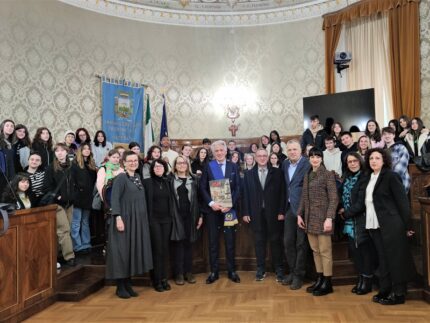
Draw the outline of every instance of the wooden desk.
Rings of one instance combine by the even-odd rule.
[[[19,322],[40,311],[55,302],[57,245],[56,230],[56,205],[18,211],[10,217],[10,223],[9,230],[0,239],[0,322]],[[4,225],[0,219],[0,226]]]

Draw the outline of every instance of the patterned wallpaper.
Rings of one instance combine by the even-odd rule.
[[[421,116],[425,125],[430,128],[430,1],[420,1],[420,19],[421,41]]]
[[[0,119],[9,118],[28,125],[33,135],[37,126],[46,125],[56,134],[55,138],[61,140],[65,131],[83,126],[93,133],[101,124],[100,82],[94,74],[104,74],[114,77],[121,77],[150,85],[149,90],[155,134],[159,132],[162,104],[161,94],[166,93],[170,136],[177,138],[230,137],[225,106],[220,105],[218,92],[220,88],[246,89],[250,92],[235,91],[244,101],[252,99],[240,110],[238,138],[268,134],[271,129],[278,129],[282,135],[299,134],[303,130],[302,97],[324,93],[323,35],[320,18],[297,22],[261,27],[235,28],[198,28],[157,25],[104,16],[54,1],[16,1],[2,2],[0,14]],[[421,1],[422,52],[422,106],[424,121],[430,125],[430,16],[429,3]]]
[[[132,21],[97,14],[54,1],[25,2],[21,0],[3,3],[0,15],[0,119],[10,117],[17,122],[27,124],[33,133],[38,125],[47,125],[60,140],[66,130],[85,126],[93,133],[101,124],[100,81],[93,75],[97,73],[120,77],[148,84],[156,135],[160,125],[162,102],[161,95],[165,92],[167,99],[169,130],[170,135],[177,138],[228,137],[230,121],[226,116],[226,108],[217,104],[217,92],[221,87],[245,88],[255,96],[253,103],[241,108],[237,138],[268,134],[271,129],[277,129],[284,135],[300,133],[302,128],[302,97],[324,93],[323,36],[320,19],[271,26],[250,28],[200,28],[165,26]]]

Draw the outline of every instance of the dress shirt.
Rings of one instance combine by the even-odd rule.
[[[379,224],[373,201],[373,194],[375,186],[376,183],[380,173],[376,174],[372,173],[371,178],[367,186],[366,191],[365,201],[366,209],[366,229],[377,229],[379,228]]]

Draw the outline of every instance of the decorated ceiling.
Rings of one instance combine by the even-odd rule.
[[[326,13],[338,10],[359,0],[59,0],[59,1],[82,8],[109,15],[148,22],[176,25],[182,25],[200,27],[229,27],[252,26],[275,24],[318,17]]]

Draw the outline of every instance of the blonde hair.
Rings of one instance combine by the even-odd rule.
[[[88,168],[95,171],[97,169],[95,163],[91,149],[91,148],[90,144],[86,143],[82,143],[76,152],[76,161],[78,165],[81,169],[84,169],[85,167],[85,160],[83,155],[82,154],[83,147],[87,146],[90,150],[90,154],[88,157]]]
[[[186,163],[187,167],[186,172],[185,171],[187,178],[190,174],[190,166],[189,162],[184,156],[180,155],[174,160],[173,165],[173,173],[177,175],[178,173],[176,167],[179,158],[180,159],[181,159]]]

